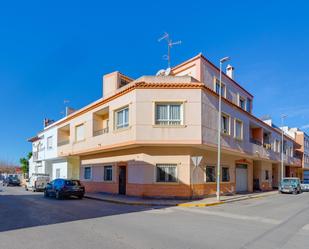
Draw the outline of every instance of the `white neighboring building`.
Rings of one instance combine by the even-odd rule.
[[[29,177],[34,173],[40,173],[49,174],[52,180],[57,178],[61,178],[70,179],[70,178],[79,179],[79,158],[77,157],[58,157],[58,152],[57,148],[58,139],[57,126],[50,128],[47,125],[38,135],[27,140],[32,143],[32,152],[33,154],[29,161]],[[78,167],[73,167],[77,165]],[[77,169],[78,170],[72,170]]]

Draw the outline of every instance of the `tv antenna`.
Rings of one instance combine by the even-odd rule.
[[[164,57],[168,62],[168,68],[172,67],[171,66],[171,56],[170,52],[171,48],[175,45],[177,45],[181,44],[181,41],[180,40],[175,42],[174,43],[170,37],[170,36],[166,31],[162,37],[158,39],[158,42],[161,42],[162,40],[166,40],[167,44],[167,55],[164,56]]]

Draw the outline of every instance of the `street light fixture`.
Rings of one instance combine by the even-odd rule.
[[[284,132],[283,128],[284,124],[284,119],[288,116],[284,114],[282,114],[281,117],[281,180],[283,180],[284,176],[284,159],[283,153],[284,145],[283,147],[284,141]]]
[[[221,114],[222,116],[221,109],[221,101],[222,96],[221,91],[222,93],[222,64],[229,60],[231,58],[227,57],[223,57],[225,58],[220,59],[220,63],[219,80],[219,97],[218,116],[218,136],[217,138],[218,142],[218,146],[217,151],[218,149],[217,160],[217,176],[216,180],[217,186],[217,190],[216,194],[217,196],[217,200],[220,201],[220,177],[221,151]]]

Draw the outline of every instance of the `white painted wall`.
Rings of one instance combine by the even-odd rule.
[[[53,172],[52,175],[52,179],[56,179],[57,178],[56,175],[57,177],[56,173],[58,168],[60,170],[60,174],[59,178],[66,178],[64,179],[68,178],[68,164],[65,160],[64,162],[57,162],[53,163],[52,172]]]
[[[50,159],[57,158],[57,127],[53,127],[53,128],[45,130],[39,134],[40,138],[42,135],[42,137],[41,141],[44,149],[44,155],[42,159],[42,160],[46,160]],[[48,148],[47,143],[47,141],[50,136],[52,139],[52,148]]]

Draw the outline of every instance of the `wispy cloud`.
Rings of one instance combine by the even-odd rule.
[[[289,107],[278,108],[277,107],[276,112],[288,115],[288,117],[292,118],[293,117],[300,117],[305,118],[303,117],[309,116],[309,106],[291,106]]]

